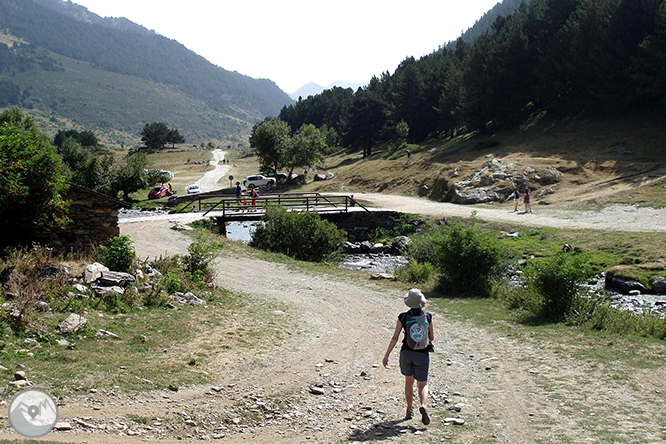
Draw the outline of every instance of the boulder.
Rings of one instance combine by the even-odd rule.
[[[88,293],[89,290],[87,286],[80,284],[75,284],[71,287],[74,288],[78,293],[83,294],[84,294]]]
[[[618,293],[625,294],[630,294],[630,291],[637,290],[643,293],[647,292],[646,287],[641,283],[632,279],[628,279],[613,275],[608,273],[605,280],[605,289],[617,291]]]
[[[64,334],[75,332],[82,328],[87,323],[87,319],[80,315],[72,313],[63,321],[56,327],[56,330]]]
[[[384,252],[384,244],[380,243],[376,243],[374,244],[373,244],[369,251],[369,253],[374,254],[380,254]]]
[[[554,194],[554,192],[553,187],[548,187],[541,190],[536,194],[536,198],[540,198],[543,196],[547,195]]]
[[[199,298],[191,292],[185,293],[179,292],[174,293],[170,296],[174,300],[182,304],[202,306],[203,307],[207,307],[207,303],[203,300]]]
[[[134,282],[136,279],[132,274],[119,272],[109,271],[102,271],[100,278],[97,279],[97,283],[102,286],[117,286],[121,285],[126,282]]]
[[[562,173],[560,172],[555,168],[550,167],[547,171],[541,178],[541,183],[545,185],[552,184],[559,182],[561,179]]]
[[[98,297],[103,297],[107,295],[114,294],[123,295],[125,290],[122,287],[118,286],[96,286],[93,290]]]
[[[86,266],[84,274],[84,281],[89,284],[93,282],[98,280],[102,275],[102,271],[110,271],[107,267],[99,263],[94,263]]]
[[[666,294],[666,277],[657,277],[651,284],[651,288],[654,293],[662,294]]]
[[[367,241],[362,241],[360,245],[362,253],[369,253],[373,246],[373,245],[371,242]]]
[[[493,201],[503,200],[496,192],[484,188],[480,188],[468,190],[461,190],[454,187],[453,192],[452,200],[454,203],[465,204],[472,204],[485,203]]]
[[[412,242],[410,238],[406,236],[397,236],[393,241],[391,245],[391,249],[393,254],[399,255],[404,253],[411,244]]]
[[[346,254],[361,254],[362,252],[361,246],[359,243],[345,242],[343,246],[344,250]]]
[[[35,309],[39,312],[44,313],[52,311],[49,305],[49,304],[44,301],[39,300],[35,304]]]

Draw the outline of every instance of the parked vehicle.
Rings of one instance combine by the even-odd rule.
[[[186,190],[187,192],[187,194],[196,194],[201,193],[201,188],[196,184],[191,184],[193,185],[189,185]]]
[[[267,177],[259,174],[257,175],[247,176],[243,182],[244,187],[248,188],[251,184],[258,188],[262,186],[268,188],[266,189],[271,189],[275,187],[276,183],[276,179],[271,177]]]
[[[157,199],[170,195],[169,190],[166,186],[162,185],[163,186],[158,186],[152,189],[149,193],[148,198],[151,199]]]

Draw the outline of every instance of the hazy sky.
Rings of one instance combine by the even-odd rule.
[[[319,0],[73,0],[102,17],[125,17],[164,36],[175,40],[220,67],[256,78],[269,78],[287,93],[292,93],[310,81],[326,86],[338,80],[356,83],[366,82],[386,71],[393,72],[399,63],[409,56],[417,58],[432,52],[445,43],[458,37],[499,1],[497,0],[416,0],[407,1],[345,0],[326,1]]]

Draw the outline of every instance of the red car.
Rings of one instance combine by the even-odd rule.
[[[163,186],[158,186],[152,189],[149,194],[148,197],[150,199],[158,199],[166,196],[169,195],[169,190],[166,186],[162,185]]]

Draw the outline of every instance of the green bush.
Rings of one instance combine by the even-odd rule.
[[[336,262],[342,259],[341,246],[346,238],[345,232],[341,231],[332,223],[321,219],[318,214],[311,212],[288,212],[285,208],[269,207],[264,218],[265,224],[257,228],[253,234],[250,246],[268,251],[285,254],[298,260],[317,262]]]
[[[439,274],[439,282],[446,290],[456,293],[467,293],[471,292],[485,295],[489,294],[494,280],[500,278],[505,270],[508,263],[509,252],[489,233],[480,231],[473,220],[469,226],[463,226],[460,222],[431,230],[421,236],[415,237],[408,253],[409,257],[420,263],[432,263]]]
[[[562,251],[547,259],[528,263],[525,273],[525,284],[527,289],[540,297],[541,301],[534,314],[544,317],[562,317],[568,314],[574,305],[579,295],[581,285],[588,276],[586,269],[586,254],[574,254]]]
[[[434,274],[435,270],[433,265],[427,262],[422,264],[417,263],[413,258],[409,263],[396,269],[395,273],[396,279],[403,282],[416,283],[425,283],[429,281]]]
[[[419,235],[411,237],[412,243],[408,248],[407,255],[410,258],[421,264],[426,263],[434,263],[437,247],[437,246],[445,241],[445,230],[440,228],[436,228],[425,231]]]
[[[163,282],[167,293],[171,294],[177,292],[183,292],[184,286],[179,277],[173,273],[169,272],[164,275]]]
[[[191,281],[201,283],[211,283],[214,277],[214,271],[211,265],[213,261],[217,256],[219,251],[223,246],[221,242],[208,239],[200,235],[198,239],[187,247],[189,255],[179,256],[178,259],[183,269]]]
[[[122,272],[129,272],[132,268],[133,263],[136,255],[131,238],[125,234],[111,239],[105,244],[107,245],[100,246],[100,261],[111,270]]]

